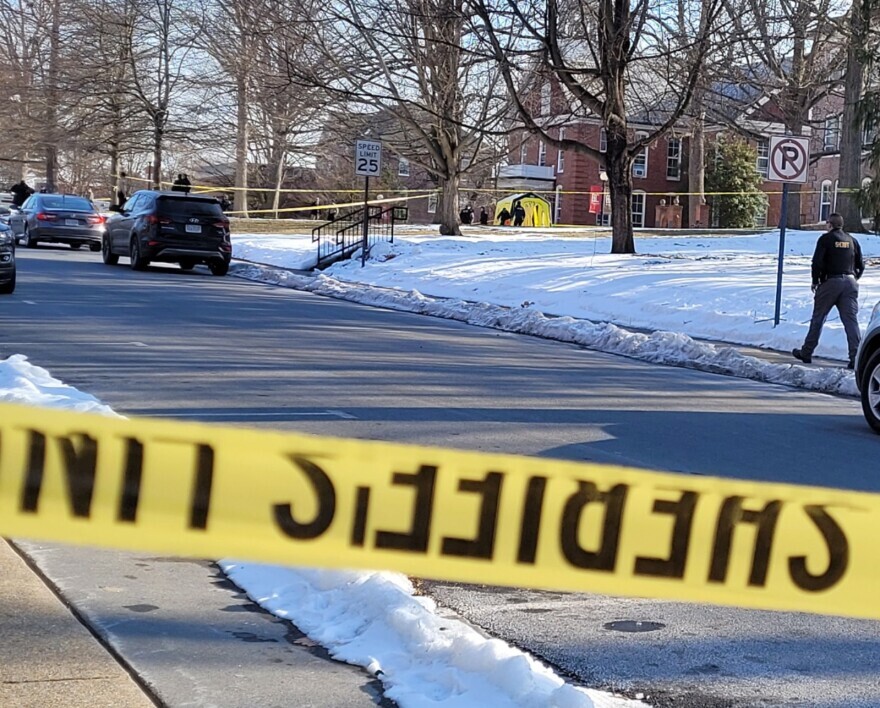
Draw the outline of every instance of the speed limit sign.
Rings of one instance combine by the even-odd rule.
[[[381,143],[373,141],[360,140],[356,141],[355,158],[356,175],[361,176],[372,177],[379,176],[381,168]]]

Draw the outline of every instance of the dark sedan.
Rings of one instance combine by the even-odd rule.
[[[13,211],[9,218],[9,224],[12,229],[16,242],[28,247],[35,247],[39,242],[68,244],[74,250],[86,245],[93,251],[99,251],[105,229],[105,217],[99,213],[92,202],[85,198],[75,195],[38,193],[30,196],[18,211]]]

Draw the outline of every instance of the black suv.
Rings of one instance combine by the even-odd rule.
[[[213,197],[166,191],[142,190],[134,194],[107,219],[102,245],[103,263],[110,265],[116,264],[120,255],[130,257],[130,265],[133,270],[144,270],[151,261],[178,263],[182,269],[189,270],[199,263],[207,264],[213,274],[219,276],[225,275],[228,271],[232,253],[228,219],[223,214],[219,201]]]

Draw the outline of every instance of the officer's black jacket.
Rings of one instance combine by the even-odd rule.
[[[824,281],[829,277],[834,275],[853,274],[857,279],[861,277],[865,267],[859,242],[853,237],[841,229],[833,229],[821,236],[817,242],[812,261],[812,281],[815,286]]]

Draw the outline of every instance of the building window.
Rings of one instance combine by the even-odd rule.
[[[865,193],[871,187],[872,181],[870,177],[867,177],[862,179],[861,186],[862,192]],[[860,207],[860,218],[864,219],[866,216],[870,216],[870,212],[866,215],[864,207]],[[864,203],[861,199],[860,204]]]
[[[546,145],[544,141],[539,141],[538,152],[538,157],[537,162],[538,166],[546,166],[546,158],[547,152]]]
[[[644,226],[645,209],[645,192],[639,191],[633,191],[631,199],[632,225],[635,228]]]
[[[873,127],[864,126],[862,134],[862,142],[863,146],[868,147],[873,146],[876,136],[876,128],[872,126]]]
[[[834,183],[832,198],[832,212],[837,212],[838,190],[839,184],[839,180],[835,180]]]
[[[410,176],[410,164],[408,159],[404,158],[399,158],[398,169],[398,176]]]
[[[603,153],[607,152],[607,131],[601,127],[599,135],[599,152]]]
[[[647,162],[648,150],[646,145],[633,160],[632,171],[633,176],[639,178],[645,178],[647,175]],[[636,140],[640,140],[647,136],[643,133],[636,133]]]
[[[828,151],[838,150],[839,145],[840,125],[840,116],[830,116],[825,119],[823,150]]]
[[[549,115],[551,108],[551,84],[547,82],[542,85],[541,94],[541,115]]]
[[[555,225],[561,223],[562,198],[563,198],[561,185],[556,187],[555,196],[554,221]]]
[[[826,223],[832,211],[832,184],[830,180],[826,180],[821,183],[820,194],[819,222]]]
[[[557,161],[556,172],[560,173],[564,172],[564,168],[565,162],[563,149],[560,147],[557,157]],[[565,140],[565,128],[560,128],[559,135],[559,140]]]
[[[438,204],[438,194],[435,192],[433,192],[428,195],[427,206],[427,213],[432,214],[436,213]]]
[[[520,147],[520,164],[526,164],[527,154],[527,147],[526,139],[523,137],[523,141]]]
[[[756,146],[757,153],[756,168],[758,172],[762,177],[767,178],[769,175],[769,140],[765,139],[759,139]]]
[[[677,138],[669,138],[667,142],[667,154],[666,173],[667,179],[674,180],[679,180],[681,176],[681,140]]]

